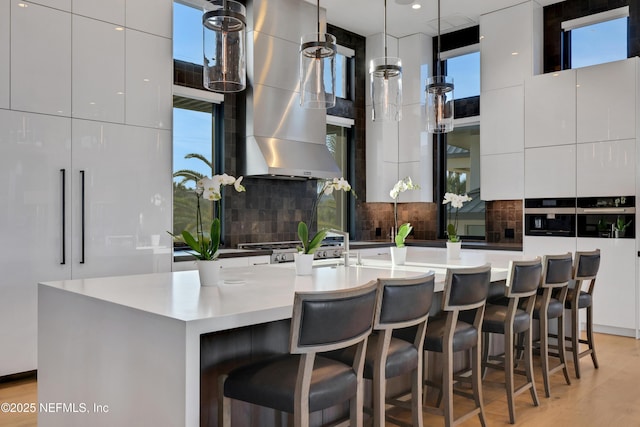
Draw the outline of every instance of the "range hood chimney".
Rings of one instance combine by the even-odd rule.
[[[299,102],[299,66],[298,57],[300,37],[316,27],[316,6],[301,0],[249,0],[247,4],[248,14],[247,47],[247,61],[248,87],[246,91],[246,123],[242,171],[245,176],[255,176],[293,178],[316,178],[329,179],[341,176],[341,171],[325,144],[326,132],[326,109],[303,109]]]

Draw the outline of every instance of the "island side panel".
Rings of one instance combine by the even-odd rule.
[[[43,285],[38,285],[38,400],[41,405],[46,405],[50,412],[39,410],[38,423],[39,427],[104,426],[185,426],[185,326],[183,322],[110,303]],[[59,404],[66,404],[66,408],[60,408]]]

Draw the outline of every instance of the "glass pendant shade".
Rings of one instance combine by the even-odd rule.
[[[300,52],[300,105],[305,108],[314,108],[321,109],[334,107],[336,102],[335,87],[335,62],[337,47],[335,38],[332,34],[320,33],[305,34],[301,39]]]
[[[426,94],[426,99],[427,131],[433,133],[444,133],[452,131],[454,126],[454,86],[452,77],[444,76],[434,76],[427,79]]]
[[[390,121],[400,121],[402,117],[402,66],[400,58],[390,57],[372,59],[370,66],[370,87],[372,103],[372,120],[377,121],[383,120]]]
[[[217,92],[237,92],[246,89],[246,57],[245,46],[246,24],[246,7],[234,0],[211,0],[205,3],[205,11],[202,18],[203,26],[203,84],[206,89]]]

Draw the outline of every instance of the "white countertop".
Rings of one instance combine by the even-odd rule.
[[[185,322],[205,322],[209,330],[221,330],[290,317],[294,291],[325,290],[354,287],[379,278],[398,278],[413,277],[431,270],[436,271],[436,291],[442,290],[446,267],[477,266],[488,262],[492,263],[492,281],[505,279],[509,260],[522,258],[522,254],[499,251],[463,250],[460,260],[447,260],[445,250],[436,248],[409,248],[406,265],[392,267],[389,256],[376,256],[363,259],[362,266],[322,266],[314,268],[311,276],[296,276],[294,263],[254,266],[238,268],[223,268],[223,280],[218,286],[200,287],[197,271],[192,271],[48,282],[43,285]]]

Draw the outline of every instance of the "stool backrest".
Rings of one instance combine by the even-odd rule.
[[[373,328],[376,330],[402,328],[415,325],[426,320],[430,311],[433,299],[435,273],[431,271],[424,275],[409,279],[379,279],[379,289]]]
[[[442,306],[443,311],[460,311],[469,310],[484,306],[488,293],[491,274],[491,267],[489,263],[482,266],[471,268],[451,268],[447,269]]]
[[[600,250],[598,249],[588,252],[576,252],[573,273],[573,279],[577,281],[580,280],[588,280],[595,279],[599,269],[600,261]]]
[[[295,292],[290,339],[290,353],[307,353],[324,352],[347,347],[361,342],[367,338],[372,331],[377,292],[377,281],[371,281],[365,285],[356,288],[322,292]]]
[[[533,260],[519,261],[510,261],[505,294],[506,297],[524,297],[532,295],[536,293],[539,286],[542,272],[542,260],[538,257]]]
[[[543,267],[542,278],[540,286],[542,288],[559,288],[567,286],[572,277],[572,264],[573,266],[572,254],[570,252],[560,255],[545,255],[543,259]]]

